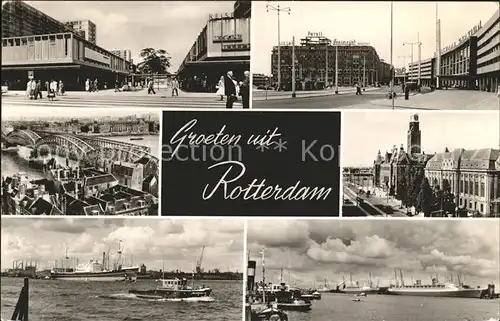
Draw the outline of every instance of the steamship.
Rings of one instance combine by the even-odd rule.
[[[387,291],[388,294],[399,295],[416,296],[439,297],[448,297],[471,298],[480,298],[485,289],[477,288],[473,288],[460,282],[460,277],[457,285],[450,282],[439,282],[437,277],[432,279],[432,284],[422,284],[421,280],[416,280],[413,285],[405,285],[403,281],[398,285],[390,287]]]
[[[352,294],[375,294],[379,292],[379,287],[377,286],[373,286],[371,279],[371,273],[370,275],[370,279],[368,285],[362,285],[358,282],[353,283],[352,278],[352,276],[350,276],[350,284],[348,285],[344,279],[343,283],[339,286],[339,290],[343,293]]]

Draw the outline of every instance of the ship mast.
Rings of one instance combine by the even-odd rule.
[[[263,248],[262,251],[259,253],[262,254],[262,273],[263,293],[263,302],[265,305],[266,301],[266,297],[265,290],[266,292],[265,281],[265,251]]]
[[[404,288],[404,280],[402,270],[400,270],[401,282],[401,284]]]
[[[280,271],[280,283],[283,283],[283,264]]]

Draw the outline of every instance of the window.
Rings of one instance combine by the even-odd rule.
[[[478,196],[485,197],[485,183],[483,182],[481,182],[480,187],[480,195]]]

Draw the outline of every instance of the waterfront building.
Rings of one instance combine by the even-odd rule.
[[[97,44],[97,28],[95,24],[91,21],[89,20],[78,20],[74,21],[70,21],[62,22],[67,26],[68,26],[73,29],[86,40],[91,43],[96,44]]]
[[[142,190],[143,184],[143,165],[139,163],[118,162],[114,162],[112,166],[111,172],[113,176],[117,178],[120,184],[124,185],[137,190]]]
[[[250,16],[249,1],[241,1],[235,5],[236,12],[209,14],[207,23],[202,29],[180,66],[176,74],[180,82],[181,88],[188,91],[198,91],[215,92],[217,83],[221,77],[231,70],[238,81],[244,81],[244,71],[250,70]]]
[[[465,89],[472,89],[491,92],[496,92],[500,82],[500,9],[497,9],[491,18],[485,23],[480,22],[462,37],[457,41],[443,48],[440,56],[441,62],[440,73],[437,72],[436,52],[433,57],[424,59],[420,62],[420,80],[422,85],[429,86],[436,84],[436,74],[440,77],[440,87],[455,87]],[[419,60],[409,64],[410,74],[410,80],[418,83]]]
[[[479,214],[483,216],[494,216],[500,214],[500,150],[490,148],[473,150],[457,149],[451,152],[447,149],[442,153],[426,154],[422,149],[418,115],[413,115],[410,121],[407,136],[407,150],[405,151],[403,145],[398,150],[395,145],[390,152],[386,152],[384,156],[379,151],[374,162],[373,175],[374,185],[382,188],[391,195],[396,195],[400,184],[399,180],[402,174],[409,170],[418,169],[424,170],[425,176],[428,180],[431,187],[437,189],[443,188],[444,180],[450,186],[455,202],[458,211],[462,211]]]
[[[130,73],[133,64],[85,39],[79,32],[59,21],[45,14],[22,1],[15,0],[2,3],[2,81],[8,84],[10,89],[25,90],[28,79],[37,79],[43,82],[54,80],[63,81],[66,90],[85,90],[85,83],[87,79],[97,79],[99,88],[103,88],[106,83],[110,86],[116,81],[125,82]]]
[[[338,86],[351,86],[359,84],[374,85],[379,82],[386,82],[390,80],[390,66],[380,59],[374,47],[367,43],[361,43],[354,41],[331,40],[319,33],[309,32],[307,36],[300,40],[300,44],[295,45],[296,90],[303,90],[320,89],[335,86],[336,51],[338,47]],[[288,41],[280,44],[281,60],[280,58],[281,80],[280,89],[291,90],[292,76],[292,54],[294,44]],[[277,85],[278,69],[278,46],[274,46],[271,55],[272,82]]]

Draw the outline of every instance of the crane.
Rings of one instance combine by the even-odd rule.
[[[203,245],[202,248],[200,258],[197,262],[196,265],[196,272],[197,274],[201,274],[203,272],[201,267],[204,253],[205,245]]]

